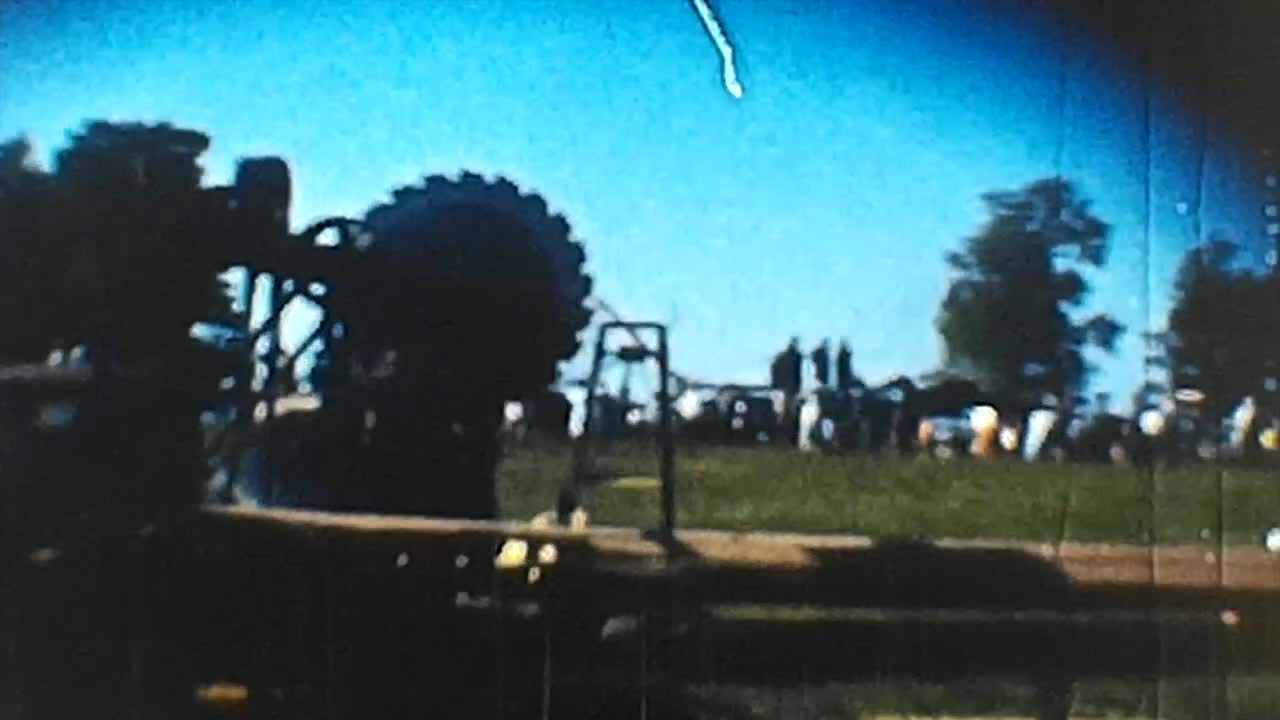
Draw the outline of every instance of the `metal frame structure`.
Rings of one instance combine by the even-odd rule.
[[[245,267],[245,275],[242,299],[244,317],[239,328],[227,328],[240,336],[234,350],[246,353],[245,362],[239,365],[231,391],[232,419],[225,434],[220,453],[231,456],[223,462],[227,478],[225,491],[228,495],[235,486],[240,456],[245,449],[236,441],[254,419],[255,409],[263,403],[266,415],[260,421],[263,433],[269,437],[277,400],[283,395],[282,380],[296,375],[298,361],[320,341],[330,345],[347,337],[346,323],[333,296],[342,291],[342,277],[361,272],[368,259],[357,254],[357,238],[364,228],[360,222],[349,218],[332,217],[320,220],[295,235],[280,227],[276,236],[256,245],[243,242],[231,245],[227,265]],[[309,299],[320,310],[320,319],[315,328],[290,352],[286,353],[281,342],[280,331],[285,309],[297,298]],[[252,326],[253,304],[258,280],[265,277],[270,281],[264,318],[256,328]],[[337,242],[331,245],[318,244],[320,236],[336,230]],[[260,387],[254,387],[260,362],[265,368]],[[263,444],[264,451],[270,452],[270,441]],[[258,349],[264,339],[266,343],[265,352]],[[318,292],[312,288],[317,285],[324,289]]]
[[[605,323],[599,327],[594,347],[592,365],[588,381],[582,434],[575,442],[570,492],[575,504],[582,496],[589,469],[593,412],[603,364],[607,359],[615,358],[629,365],[641,364],[651,359],[657,360],[659,376],[657,396],[659,415],[658,436],[661,491],[661,532],[668,536],[675,530],[675,489],[674,446],[672,434],[672,403],[670,389],[671,374],[669,364],[667,326],[654,322],[628,322],[619,320]],[[611,331],[621,331],[633,339],[633,344],[614,350],[607,349],[606,340]],[[657,333],[658,342],[655,350],[642,341],[639,334],[645,330]]]

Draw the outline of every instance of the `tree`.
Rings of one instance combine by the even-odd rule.
[[[1060,179],[1044,179],[1018,190],[987,193],[982,199],[992,217],[979,233],[967,239],[963,251],[947,253],[946,260],[954,275],[936,323],[945,345],[944,366],[954,373],[971,378],[1006,405],[1027,408],[1049,393],[1069,406],[1085,387],[1091,370],[1084,353],[1090,346],[1111,351],[1124,328],[1108,315],[1077,316],[1090,290],[1081,270],[1104,266],[1110,227],[1091,213],[1089,204],[1068,181]]]
[[[1260,392],[1273,362],[1278,359],[1269,314],[1274,305],[1275,280],[1242,269],[1238,262],[1240,248],[1220,234],[1185,254],[1178,270],[1174,286],[1174,306],[1170,313],[1167,332],[1160,335],[1172,389],[1193,388],[1205,393],[1201,405],[1207,418],[1217,420],[1223,417],[1246,396]]]
[[[1163,399],[1169,395],[1169,388],[1163,383],[1148,379],[1143,381],[1135,390],[1131,398],[1131,404],[1135,414],[1139,413],[1145,409],[1160,406]]]

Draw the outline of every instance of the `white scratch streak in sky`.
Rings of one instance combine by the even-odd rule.
[[[735,98],[740,100],[743,96],[743,88],[738,79],[733,57],[733,47],[724,33],[722,28],[707,0],[691,0],[706,30],[719,51],[722,59],[722,72],[725,89]]]

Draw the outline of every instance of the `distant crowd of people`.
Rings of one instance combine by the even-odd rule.
[[[774,444],[828,452],[919,454],[935,458],[1015,456],[1025,460],[1051,459],[1142,464],[1159,460],[1166,463],[1232,457],[1280,457],[1280,418],[1259,408],[1250,397],[1224,424],[1199,417],[1197,408],[1179,402],[1160,409],[1148,408],[1130,418],[1104,413],[1082,417],[1051,402],[1035,407],[1007,407],[969,381],[953,379],[922,387],[904,376],[872,388],[854,373],[850,343],[842,340],[834,354],[827,339],[805,354],[795,337],[772,359],[768,385],[726,385],[676,398],[674,425],[679,440],[695,444],[720,445]],[[597,396],[591,431],[613,436],[642,435],[654,431],[635,406],[605,394]],[[531,404],[526,412],[541,416],[542,435],[565,439],[560,420],[569,415],[567,400],[549,417]]]
[[[770,371],[770,386],[790,396],[798,396],[802,389],[804,356],[799,347],[799,339],[793,337],[785,348],[774,357]],[[825,339],[807,355],[813,370],[813,379],[819,387],[830,387],[832,382],[831,376],[832,362],[829,340]],[[857,381],[852,365],[853,354],[847,340],[842,340],[835,355],[835,387],[842,391],[851,390]]]

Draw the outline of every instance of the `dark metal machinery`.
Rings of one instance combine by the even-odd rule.
[[[237,362],[221,403],[232,430],[243,429],[263,402],[268,421],[281,387],[280,379],[292,374],[299,358],[317,341],[334,342],[333,327],[341,324],[343,311],[336,302],[355,278],[377,272],[372,259],[356,251],[360,223],[343,218],[325,219],[295,234],[288,231],[291,185],[288,165],[278,157],[241,160],[234,185],[202,189],[194,225],[202,230],[192,238],[191,252],[210,267],[246,269],[245,293],[241,296],[242,315],[228,324],[195,321],[197,334],[220,338],[219,346],[244,355],[244,362]],[[115,364],[88,347],[89,362],[82,367],[34,365],[0,370],[0,405],[18,426],[13,432],[35,432],[37,437],[78,437],[92,441],[83,454],[94,457],[104,473],[145,485],[158,496],[181,484],[175,495],[196,500],[199,495],[191,470],[199,466],[197,456],[183,457],[175,450],[171,463],[143,474],[127,467],[123,455],[112,452],[106,442],[93,440],[103,433],[119,429],[123,418],[139,423],[153,411],[144,398],[167,400],[173,393],[162,388],[190,389],[189,366],[151,357],[135,367]],[[293,352],[285,354],[278,339],[283,308],[296,297],[309,297],[324,311],[320,327]],[[254,286],[260,274],[274,280],[265,320],[256,328],[250,327]],[[53,429],[27,428],[32,412],[59,404],[66,406],[69,419]],[[194,433],[198,408],[184,406],[185,399],[166,409],[165,420],[152,422],[151,430],[190,421]],[[221,451],[231,472],[245,444],[235,431],[222,434]],[[65,452],[31,460],[35,469],[72,453]],[[139,402],[143,411],[130,415],[118,407],[121,401]],[[337,235],[337,242],[322,246],[317,242],[331,231]],[[266,381],[256,388],[255,375]],[[262,432],[269,432],[269,422],[263,422]]]
[[[671,374],[669,363],[667,329],[665,325],[653,322],[636,322],[612,321],[600,325],[594,347],[592,365],[588,381],[582,435],[575,441],[572,479],[567,494],[570,499],[560,503],[561,522],[566,522],[566,512],[579,502],[586,487],[589,474],[593,439],[592,427],[601,372],[606,360],[616,359],[630,366],[642,364],[652,359],[657,361],[659,377],[657,396],[659,420],[656,437],[659,454],[659,475],[661,486],[661,532],[668,536],[675,530],[675,491],[674,446],[672,434],[672,405],[670,389]],[[608,348],[606,341],[611,332],[624,334],[632,339],[632,343],[613,350]],[[641,332],[651,332],[657,335],[657,348],[653,349],[642,341]]]
[[[219,452],[227,476],[225,500],[235,484],[240,455],[247,450],[247,429],[256,419],[261,425],[262,451],[271,452],[270,436],[278,398],[288,393],[300,359],[322,342],[335,358],[344,355],[341,346],[350,334],[350,301],[359,295],[361,279],[378,275],[380,259],[362,252],[366,231],[358,220],[340,217],[325,218],[294,234],[288,230],[291,184],[287,163],[278,158],[253,158],[240,161],[234,186],[206,190],[212,206],[211,214],[221,220],[211,247],[226,268],[243,267],[243,283],[238,301],[242,314],[234,327],[213,327],[220,334],[232,338],[231,349],[244,354],[229,389],[230,421],[222,434]],[[315,328],[288,353],[282,348],[281,327],[286,307],[301,297],[318,307],[321,316]],[[254,300],[261,279],[267,286],[263,320],[253,328]]]

